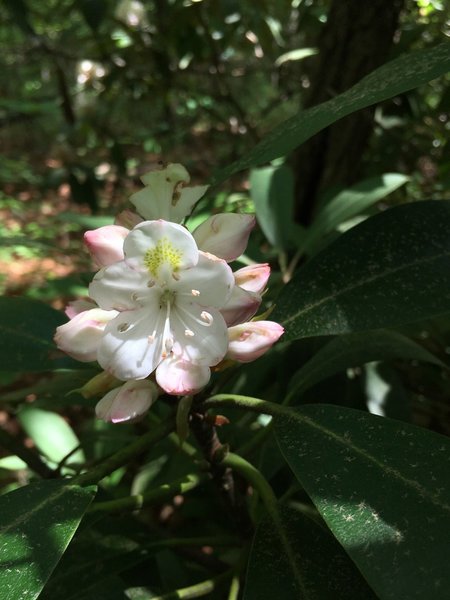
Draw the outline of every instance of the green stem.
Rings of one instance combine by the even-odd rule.
[[[145,451],[154,444],[169,435],[173,430],[175,426],[174,418],[172,418],[156,426],[151,430],[126,447],[120,450],[89,471],[72,479],[69,483],[79,485],[90,485],[95,484],[108,475],[126,463],[131,459]]]
[[[260,472],[260,471],[239,455],[229,452],[222,461],[221,464],[228,467],[237,472],[253,486],[259,493],[267,511],[272,517],[274,521],[278,520],[278,516],[277,499],[270,485]]]
[[[109,501],[95,503],[90,506],[88,512],[119,512],[125,510],[138,510],[146,505],[158,502],[167,498],[171,498],[176,495],[186,493],[193,489],[207,479],[207,475],[188,474],[184,477],[177,480],[171,483],[165,484],[141,494],[126,497]]]
[[[189,587],[179,589],[164,595],[156,597],[152,600],[185,600],[205,596],[215,590],[226,581],[232,577],[235,571],[231,569],[214,578],[211,578]]]
[[[12,454],[16,455],[24,461],[30,469],[43,478],[48,478],[57,477],[57,473],[48,467],[41,459],[37,452],[26,447],[14,436],[2,428],[0,428],[0,446],[11,452]]]
[[[207,408],[227,406],[239,408],[244,408],[258,413],[272,415],[272,416],[283,415],[287,416],[292,415],[292,409],[282,405],[262,400],[258,398],[232,394],[218,394],[208,398],[202,402],[202,407]]]

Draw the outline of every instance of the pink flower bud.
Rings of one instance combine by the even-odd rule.
[[[88,298],[84,299],[81,299],[70,302],[66,307],[64,311],[68,318],[70,319],[74,318],[77,314],[97,307],[96,303],[92,300]]]
[[[105,326],[112,319],[118,315],[117,311],[108,311],[97,308],[85,311],[74,316],[71,320],[57,328],[54,340],[58,348],[77,360],[84,362],[89,362],[97,359],[97,349],[102,337]]]
[[[174,356],[171,356],[162,361],[156,369],[156,380],[159,385],[166,393],[174,395],[183,395],[196,393],[209,383],[210,375],[210,369],[208,366],[196,365],[190,362],[182,360]]]
[[[246,214],[225,213],[215,215],[210,217],[195,229],[193,236],[200,250],[213,254],[229,262],[234,260],[244,252],[248,242],[249,235],[255,224],[255,216]]]
[[[84,240],[96,264],[101,267],[108,266],[119,261],[123,260],[124,256],[123,249],[123,243],[125,238],[130,232],[127,228],[117,225],[109,225],[94,230],[88,231],[84,234]]]
[[[140,380],[138,381],[128,381],[125,384],[110,391],[98,402],[95,409],[97,417],[107,422],[117,423],[128,422],[136,419],[148,411],[149,408],[157,397],[157,388],[155,384],[148,380]]]
[[[228,328],[229,344],[227,358],[244,363],[250,362],[255,360],[265,353],[280,337],[284,333],[284,328],[276,322],[268,321],[254,321]]]
[[[236,285],[233,290],[230,298],[220,311],[229,327],[248,321],[257,311],[261,303],[261,297],[257,294],[246,290]]]
[[[266,263],[262,264],[256,264],[244,267],[238,270],[234,273],[236,286],[237,285],[247,291],[255,293],[261,293],[265,289],[270,273],[270,266]]]

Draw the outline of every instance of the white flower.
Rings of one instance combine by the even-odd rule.
[[[134,204],[139,214],[147,220],[162,219],[178,223],[182,222],[186,216],[190,214],[195,204],[205,193],[209,186],[185,186],[190,180],[189,172],[180,164],[170,164],[164,169],[151,171],[141,178],[146,187],[130,197],[130,201]]]
[[[96,275],[89,289],[90,295],[102,309],[119,311],[119,315],[108,324],[98,347],[97,360],[103,368],[122,380],[145,378],[153,372],[163,360],[170,356],[201,366],[211,366],[217,364],[225,355],[228,345],[227,326],[219,310],[227,301],[234,286],[234,276],[226,262],[214,256],[199,251],[191,234],[182,226],[161,220],[144,222],[136,226],[124,241],[124,260],[103,269]]]

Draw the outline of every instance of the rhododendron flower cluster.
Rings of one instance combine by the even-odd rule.
[[[114,383],[96,406],[96,415],[106,421],[121,422],[135,419],[146,412],[159,394],[192,395],[204,388],[210,380],[211,370],[225,359],[246,363],[255,360],[271,347],[284,331],[280,325],[270,321],[252,320],[260,305],[270,272],[268,264],[249,265],[233,273],[228,263],[242,255],[255,222],[254,215],[225,213],[210,216],[191,233],[182,223],[206,191],[208,186],[188,186],[190,176],[182,165],[170,164],[166,168],[150,172],[141,179],[146,187],[129,198],[138,212],[125,211],[117,216],[116,224],[86,232],[84,238],[95,264],[100,267],[89,287],[89,300],[74,301],[65,311],[71,320],[57,329],[55,340],[60,349],[80,361],[97,361]]]

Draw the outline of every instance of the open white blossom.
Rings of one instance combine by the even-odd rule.
[[[102,367],[121,380],[142,379],[151,374],[163,360],[171,356],[195,365],[210,366],[217,364],[226,354],[228,346],[227,324],[219,311],[231,295],[234,284],[233,273],[225,261],[209,254],[199,251],[191,234],[181,225],[160,220],[144,222],[136,226],[126,238],[123,245],[124,259],[99,271],[90,286],[90,295],[103,310],[119,310],[118,316],[109,322],[105,329],[97,351],[97,360]]]

